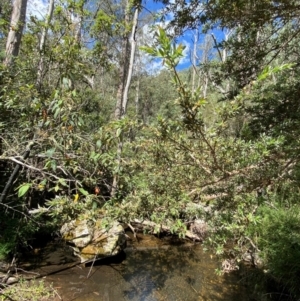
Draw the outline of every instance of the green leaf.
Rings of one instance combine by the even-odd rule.
[[[119,137],[120,135],[122,130],[120,129],[122,128],[118,128],[116,132],[116,137]]]
[[[56,161],[54,160],[52,160],[51,163],[51,167],[54,172],[56,171],[57,165]]]
[[[20,198],[25,195],[31,186],[31,184],[30,183],[26,183],[22,185],[17,188],[18,190],[18,197]]]
[[[78,189],[84,196],[88,196],[89,194],[86,190],[82,188],[78,188]]]
[[[155,48],[154,48],[147,46],[141,46],[140,49],[141,50],[149,54],[150,55],[155,56],[157,52],[156,52]]]
[[[55,154],[56,149],[54,148],[50,148],[52,149],[47,150],[45,154],[46,154],[46,156],[50,158],[53,157],[54,152]]]
[[[68,187],[68,185],[65,180],[66,179],[61,178],[57,181],[63,186]]]
[[[96,143],[97,148],[101,148],[102,144],[102,141],[100,140],[99,139]]]
[[[281,64],[283,65],[276,66],[272,68],[273,67],[268,66],[265,68],[264,69],[258,77],[257,79],[258,81],[262,81],[264,80],[273,74],[275,74],[279,72],[287,69],[291,69],[296,64]]]

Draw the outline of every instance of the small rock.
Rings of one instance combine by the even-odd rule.
[[[18,282],[20,280],[16,277],[9,277],[6,282],[7,285],[10,285]]]

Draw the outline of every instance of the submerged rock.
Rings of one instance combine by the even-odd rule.
[[[75,220],[63,225],[60,231],[63,238],[72,246],[75,255],[81,259],[81,262],[85,262],[91,260],[103,258],[116,255],[122,251],[126,246],[126,238],[124,230],[120,223],[115,222],[108,228],[103,228],[100,220],[95,223],[85,220]]]

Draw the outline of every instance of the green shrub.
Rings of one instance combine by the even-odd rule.
[[[45,235],[50,234],[57,230],[57,226],[55,225],[54,221],[47,219],[43,216],[25,217],[27,216],[16,213],[13,216],[13,214],[2,212],[0,210],[0,222],[1,220],[0,229],[0,260],[4,260],[17,253],[20,249],[20,247],[26,247],[34,240],[35,236],[39,233]]]
[[[50,286],[45,284],[42,280],[38,281],[29,281],[23,280],[18,283],[0,290],[0,301],[10,300],[29,301],[49,301],[53,300],[56,296],[55,290]]]
[[[300,297],[300,289],[299,285],[300,281],[300,210],[299,206],[293,206],[289,208],[264,208],[261,210],[262,220],[258,228],[259,238],[259,247],[262,251],[262,255],[267,268],[270,275],[274,277],[288,289],[293,294]]]

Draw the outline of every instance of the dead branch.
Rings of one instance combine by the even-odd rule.
[[[144,226],[152,228],[152,229],[157,228],[158,224],[155,223],[151,221],[145,220],[141,221],[137,219],[134,219],[133,222],[141,225]],[[185,238],[186,237],[194,241],[202,241],[197,235],[188,230],[186,230],[185,234]],[[160,231],[165,232],[171,232],[170,229],[170,227],[161,224],[160,226],[159,224],[160,230]]]
[[[134,238],[138,241],[136,234],[136,232],[133,226],[129,223],[127,223],[127,225],[131,230],[133,232]]]

